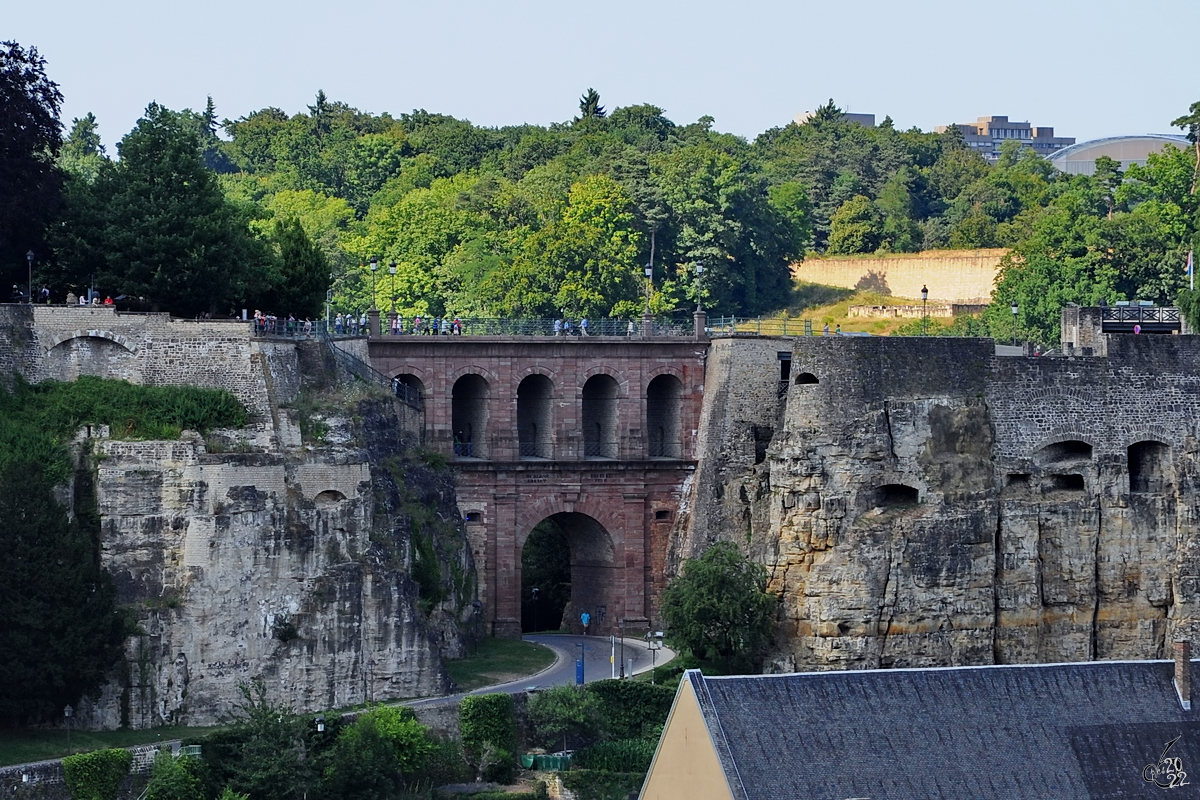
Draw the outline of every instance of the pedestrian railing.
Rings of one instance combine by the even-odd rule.
[[[812,320],[803,318],[744,318],[731,316],[710,318],[708,325],[708,333],[710,337],[724,337],[740,335],[779,336],[813,336],[814,332]]]

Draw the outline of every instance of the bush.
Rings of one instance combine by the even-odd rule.
[[[146,800],[204,800],[203,783],[198,773],[201,765],[199,760],[187,756],[175,757],[168,751],[162,749],[155,758],[149,783],[143,795]]]
[[[526,716],[531,728],[531,739],[535,745],[549,749],[567,748],[577,748],[593,741],[600,727],[599,704],[595,695],[590,690],[573,686],[561,686],[548,689],[531,697],[526,708]]]
[[[132,761],[132,754],[124,749],[110,749],[65,757],[62,762],[65,780],[73,800],[115,800],[121,783],[128,774]]]
[[[626,800],[632,794],[640,790],[645,778],[645,773],[624,773],[585,769],[573,769],[561,775],[563,785],[576,794],[578,800]]]
[[[667,687],[627,680],[605,680],[589,684],[588,691],[596,697],[600,723],[605,740],[614,740],[648,738],[652,730],[664,726],[674,699],[675,691]]]
[[[580,768],[613,772],[646,773],[649,769],[657,744],[657,740],[638,738],[601,742],[590,746],[578,752],[572,760],[572,764]]]
[[[470,695],[462,700],[459,711],[461,739],[466,756],[487,779],[492,780],[491,774],[512,774],[515,770],[515,754],[517,739],[514,700],[509,694]],[[508,772],[504,772],[506,760]]]
[[[476,776],[474,771],[464,759],[459,743],[453,739],[439,738],[429,738],[430,750],[426,757],[424,767],[412,775],[412,782],[419,785],[435,787],[450,784],[472,782]]]

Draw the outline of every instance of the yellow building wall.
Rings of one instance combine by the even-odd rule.
[[[847,288],[865,289],[898,297],[920,299],[922,286],[928,286],[929,299],[953,303],[988,303],[990,299],[1001,260],[1009,250],[1002,248],[971,250],[937,250],[886,256],[809,258],[792,266],[793,277],[800,281]]]
[[[641,794],[641,800],[732,800],[732,795],[690,682],[685,678],[674,703]]]

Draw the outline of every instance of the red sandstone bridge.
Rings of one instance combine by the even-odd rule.
[[[550,519],[566,533],[570,551],[571,595],[564,617],[579,631],[581,613],[591,614],[592,632],[608,632],[621,624],[636,630],[658,621],[656,603],[664,584],[665,554],[686,479],[694,472],[707,347],[702,316],[699,337],[679,334],[679,326],[655,336],[647,325],[640,336],[372,336],[368,341],[370,364],[420,398],[424,443],[451,458],[460,472],[458,498],[472,544],[486,616],[495,635],[516,636],[522,631],[521,575],[523,547],[533,528]]]

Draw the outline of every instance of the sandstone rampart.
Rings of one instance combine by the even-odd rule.
[[[930,300],[947,303],[973,304],[989,302],[1001,260],[1008,251],[1002,248],[972,250],[933,250],[910,254],[895,254],[883,256],[841,256],[811,257],[792,265],[793,278],[801,281],[845,288],[868,290],[899,297],[920,298],[922,286],[928,288]]]

